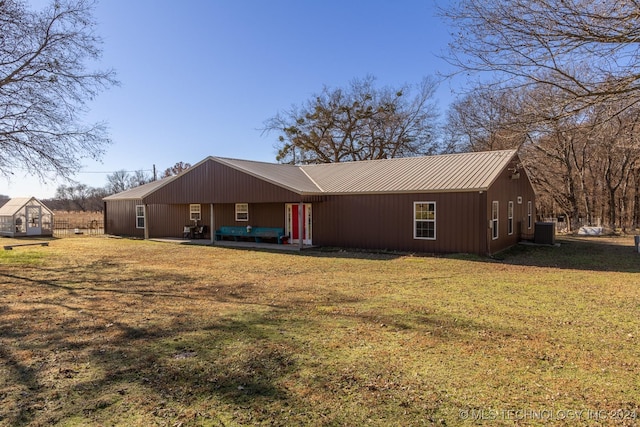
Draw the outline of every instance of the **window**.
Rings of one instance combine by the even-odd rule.
[[[436,202],[414,202],[414,239],[427,239],[436,240]]]
[[[492,219],[491,223],[492,233],[492,238],[493,240],[498,239],[499,233],[498,234],[499,219],[498,221],[499,213],[499,202],[497,201],[493,201],[492,204]]]
[[[144,206],[142,205],[136,205],[136,228],[145,228],[145,223]]]
[[[513,221],[514,209],[514,205],[513,201],[509,201],[508,204],[508,224],[507,222],[508,230],[508,234],[511,235],[513,234]]]
[[[527,206],[527,213],[528,225],[528,229],[531,229],[532,227],[532,202],[530,201],[528,201]]]
[[[10,216],[3,216],[1,217],[0,218],[0,231],[7,232],[13,232],[13,218]]]
[[[190,204],[190,220],[194,221],[198,221],[201,220],[201,205],[199,204]]]
[[[236,204],[235,205],[235,213],[236,221],[248,221],[248,204],[246,203],[238,203]]]

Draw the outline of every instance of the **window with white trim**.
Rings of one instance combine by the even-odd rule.
[[[492,232],[492,238],[493,240],[498,239],[499,235],[498,229],[499,225],[499,202],[497,201],[493,201],[492,204],[492,217],[491,215],[492,220],[491,224]]]
[[[135,210],[136,208],[136,228],[141,229],[145,228],[145,212],[144,205],[136,205]]]
[[[414,202],[414,239],[423,239],[436,240],[436,202]]]
[[[248,221],[248,203],[239,203],[235,204],[235,215],[236,221]]]
[[[191,204],[189,205],[190,211],[190,220],[193,221],[197,221],[201,220],[201,205],[199,204]]]
[[[508,205],[508,224],[507,222],[508,230],[508,235],[512,235],[514,231],[514,223],[513,219],[514,215],[514,202],[509,200]]]
[[[528,229],[531,229],[532,227],[532,202],[530,201],[528,201],[527,206],[527,213],[528,225]]]

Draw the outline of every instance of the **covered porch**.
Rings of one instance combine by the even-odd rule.
[[[213,242],[208,239],[195,239],[168,237],[162,238],[152,238],[148,240],[165,243],[213,246],[231,248],[254,249],[284,251],[290,251],[294,252],[314,248],[317,246],[304,244],[301,246],[297,244],[282,244],[258,242],[244,241],[218,240]]]

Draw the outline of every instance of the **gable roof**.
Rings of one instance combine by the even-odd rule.
[[[286,164],[278,164],[255,161],[225,158],[219,157],[211,157],[212,160],[271,183],[290,190],[300,194],[307,194],[320,193],[321,190],[306,173],[302,166]]]
[[[170,182],[177,178],[179,175],[172,176],[155,181],[132,188],[119,193],[104,197],[103,200],[126,199],[141,199],[149,195],[165,185]]]
[[[516,155],[517,150],[503,150],[499,151],[477,152],[419,157],[413,157],[295,166],[234,159],[212,157],[212,159],[228,166],[302,194],[347,194],[370,193],[462,191],[486,190]]]
[[[210,156],[176,175],[165,178],[155,181],[118,193],[103,198],[103,200],[141,200],[175,180],[184,175],[191,172],[204,163],[211,161],[228,166],[234,169],[253,176],[257,178],[300,194],[313,193],[318,193],[318,188],[308,178],[299,166],[284,164],[278,164],[263,162]]]
[[[226,166],[302,195],[348,194],[425,192],[466,191],[478,191],[487,190],[516,155],[518,150],[502,150],[497,151],[450,154],[421,157],[412,157],[324,164],[300,165],[280,164],[220,157],[208,157],[180,174],[144,185],[104,198],[104,200],[129,199],[142,199],[209,160]]]
[[[19,212],[23,208],[28,204],[33,204],[42,206],[48,212],[52,213],[50,209],[45,205],[34,197],[24,197],[22,198],[13,198],[9,200],[3,205],[0,208],[0,216],[12,216]]]

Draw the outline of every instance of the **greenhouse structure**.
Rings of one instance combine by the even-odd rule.
[[[41,202],[34,197],[29,198],[13,198],[0,207],[0,236],[12,237],[33,236],[53,236],[53,212]]]

